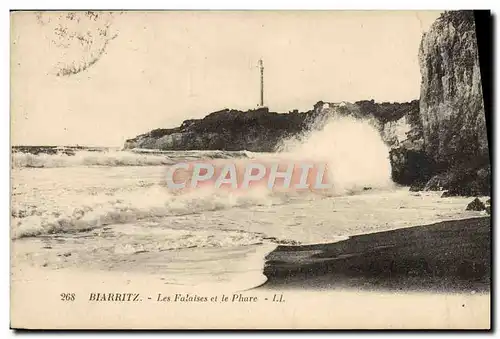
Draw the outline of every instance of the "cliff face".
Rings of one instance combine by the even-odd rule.
[[[422,78],[419,117],[422,128],[422,137],[419,146],[404,144],[391,150],[391,157],[393,180],[398,183],[412,186],[412,190],[447,190],[446,195],[490,195],[490,168],[484,108],[473,12],[469,11],[454,11],[445,13],[433,23],[430,29],[422,38],[419,53],[419,59]]]
[[[376,103],[372,100],[353,103],[326,103],[321,101],[314,105],[312,110],[305,112],[274,113],[265,108],[243,112],[227,109],[212,113],[201,119],[185,120],[180,127],[169,129],[157,129],[126,141],[125,148],[143,148],[169,150],[226,150],[230,151],[245,150],[257,152],[274,152],[284,138],[302,133],[312,128],[321,128],[326,121],[336,115],[352,116],[371,120],[372,124],[378,128],[387,144],[394,146],[401,144],[407,139],[407,132],[421,129],[419,120],[414,118],[418,115],[418,101],[413,101],[409,103]]]
[[[284,114],[270,113],[267,109],[263,108],[246,112],[228,109],[212,113],[201,119],[185,120],[180,127],[171,129],[158,129],[129,140],[125,143],[125,148],[148,148],[166,150],[225,150],[229,151],[246,150],[257,152],[272,151],[281,139],[291,134],[299,133],[305,128],[306,114],[296,113]]]
[[[419,52],[419,58],[422,78],[420,104],[420,113],[426,152],[439,166],[448,167],[472,161],[481,165],[489,163],[488,148],[481,82],[474,19],[472,11],[455,11],[443,14],[432,26],[427,34],[423,37]]]
[[[453,11],[445,13],[436,20],[422,40],[419,52],[419,58],[422,77],[420,105],[420,116],[422,125],[425,153],[433,164],[434,177],[425,184],[424,189],[447,189],[450,195],[490,194],[490,170],[486,126],[476,37],[473,12],[469,11]]]

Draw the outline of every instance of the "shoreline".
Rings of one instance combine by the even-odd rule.
[[[325,244],[294,246],[279,246],[266,257],[264,273],[268,279],[261,289],[332,289],[341,288],[366,290],[453,292],[490,292],[490,248],[491,216],[440,222],[428,225],[408,227],[386,231],[353,236],[343,241]]]
[[[235,284],[225,284],[215,280],[208,284],[193,286],[172,283],[170,274],[176,271],[189,275],[189,269],[181,262],[172,267],[165,260],[164,254],[140,253],[134,255],[134,264],[147,269],[123,271],[73,265],[58,269],[31,265],[25,261],[11,267],[11,326],[15,328],[38,329],[161,329],[228,328],[228,324],[235,329],[251,327],[266,329],[307,328],[332,329],[381,329],[389,327],[396,329],[484,329],[490,327],[491,295],[489,291],[489,253],[490,217],[450,221],[353,236],[346,240],[327,244],[291,246],[247,246],[232,251],[253,252],[255,267],[266,282],[250,281],[254,274],[240,276],[240,286],[254,286],[234,291]],[[475,270],[479,283],[457,289],[412,289],[426,271],[417,265],[415,279],[401,277],[401,269],[392,277],[383,274],[374,280],[365,274],[374,272],[365,268],[376,262],[383,263],[391,251],[409,245],[402,253],[406,259],[413,250],[416,256],[430,255],[428,242],[434,238],[428,236],[448,234],[441,239],[441,247],[436,246],[437,253],[442,253],[446,243],[462,245],[470,250],[464,258],[469,258],[480,245],[488,245],[475,258],[478,263],[486,259],[483,271]],[[160,298],[177,293],[208,298],[236,293],[261,300],[255,303],[201,303],[195,302],[169,303],[161,302]],[[211,261],[231,274],[226,264],[235,265],[225,249],[189,249],[171,252],[178,260],[213,254]],[[140,295],[145,301],[138,303],[100,302],[88,300],[92,293],[131,293]],[[61,301],[60,297],[63,292],[74,293],[77,299],[73,303]],[[360,276],[354,278],[349,275],[354,261],[360,265]],[[455,250],[448,261],[439,261],[457,266],[453,261],[462,254]],[[323,273],[311,274],[310,267],[326,268]],[[442,280],[449,284],[453,276],[446,270]],[[423,248],[416,251],[414,242],[418,239],[422,240]],[[271,302],[277,294],[283,296],[286,302]],[[375,272],[384,273],[383,266],[375,267]],[[392,246],[382,244],[386,240],[392,240]],[[290,272],[301,272],[290,279]],[[310,309],[324,310],[320,314]],[[274,310],[269,316],[263,317],[270,310]],[[261,259],[266,256],[265,266]],[[104,321],[102,314],[109,315]],[[477,246],[464,246],[471,243]]]
[[[85,280],[95,281],[95,278],[123,283],[129,280],[146,280],[155,285],[189,291],[212,290],[237,292],[251,290],[264,284],[267,278],[263,275],[264,258],[278,246],[274,243],[267,243],[226,247],[197,247],[177,249],[156,252],[140,251],[133,253],[114,255],[108,255],[105,249],[95,249],[89,254],[82,246],[81,239],[57,238],[52,240],[40,238],[24,238],[15,241],[11,261],[11,280],[17,283],[28,280],[73,279],[80,276]],[[124,278],[131,275],[132,279]]]
[[[279,279],[275,276],[259,287],[240,292],[244,297],[258,298],[259,302],[252,303],[190,302],[164,303],[161,298],[179,293],[186,297],[210,299],[215,296],[220,297],[228,292],[222,288],[213,289],[214,285],[193,290],[190,286],[166,284],[160,272],[133,272],[101,271],[76,267],[52,270],[41,267],[28,267],[26,262],[11,269],[11,327],[27,329],[195,329],[199,328],[222,329],[243,329],[248,328],[273,329],[305,329],[313,327],[320,329],[388,329],[449,329],[490,329],[491,295],[487,290],[475,292],[462,290],[458,293],[425,291],[366,289],[360,288],[353,290],[353,286],[325,290],[310,288],[325,282],[318,277],[299,280],[292,291],[286,288],[291,286],[275,284]],[[442,229],[466,226],[478,226],[478,230],[489,231],[489,218],[461,220],[352,237],[348,240],[330,244],[295,246],[280,246],[268,255],[268,259],[279,253],[304,252],[312,253],[314,249],[326,258],[332,257],[335,249],[348,251],[354,247],[348,243],[364,238],[387,238],[387,234],[413,231],[420,234],[416,229],[441,225]],[[130,293],[141,297],[142,302],[92,302],[92,293]],[[76,299],[72,302],[62,301],[60,296],[65,293],[74,293]],[[285,298],[285,302],[272,302],[277,294]],[[297,257],[288,256],[289,260],[297,262]],[[325,275],[331,282],[333,274]],[[268,275],[269,265],[263,270]],[[461,233],[461,240],[468,229]],[[305,267],[304,262],[296,267]],[[456,230],[449,233],[457,235]],[[319,312],[310,312],[314,308]]]
[[[490,291],[490,248],[491,216],[437,222],[430,224],[353,235],[344,240],[302,245],[280,245],[272,243],[224,248],[188,248],[157,252],[137,252],[104,261],[93,261],[76,242],[81,244],[81,239],[59,238],[51,240],[47,238],[19,239],[14,242],[11,272],[13,280],[22,271],[39,272],[36,276],[58,275],[66,271],[85,276],[102,272],[114,276],[129,274],[136,276],[150,277],[166,285],[175,285],[188,289],[209,287],[221,290],[246,291],[265,289],[329,290],[342,289],[371,291],[376,290],[420,292],[466,292],[481,293]],[[189,268],[195,271],[189,275]]]

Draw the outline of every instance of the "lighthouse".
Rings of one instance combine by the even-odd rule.
[[[261,58],[258,63],[260,71],[260,102],[258,107],[262,108],[263,106],[264,108],[264,68],[263,61]]]

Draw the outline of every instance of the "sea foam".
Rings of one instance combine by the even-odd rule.
[[[169,151],[151,150],[136,149],[128,151],[119,151],[115,150],[103,151],[88,151],[84,150],[75,152],[73,155],[62,152],[55,154],[40,153],[36,154],[24,152],[14,152],[12,155],[12,168],[49,168],[72,167],[105,166],[109,167],[120,166],[153,166],[170,165],[182,160],[213,159],[226,159],[252,156],[252,152],[242,151],[231,152],[225,151]]]
[[[341,195],[360,191],[367,188],[374,189],[386,189],[394,187],[391,178],[391,166],[389,156],[389,148],[383,141],[379,132],[369,120],[356,119],[348,116],[335,116],[330,118],[320,130],[312,129],[302,135],[283,140],[279,148],[280,152],[279,157],[286,159],[310,159],[328,164],[329,173],[329,180],[334,186],[333,190],[336,195]]]
[[[13,153],[14,176],[12,214],[13,222],[12,237],[16,238],[55,233],[66,233],[86,231],[113,224],[126,224],[178,215],[192,214],[226,209],[265,205],[285,204],[297,199],[304,201],[306,195],[314,195],[320,198],[357,193],[368,188],[385,190],[392,188],[391,171],[387,147],[383,142],[377,130],[369,122],[348,117],[334,117],[328,121],[322,129],[312,130],[297,138],[284,140],[279,152],[266,154],[245,152],[205,151],[136,151],[78,152],[74,155],[57,154],[53,155],[20,153]],[[167,188],[160,167],[155,172],[156,177],[146,178],[136,178],[150,172],[138,171],[128,171],[124,174],[117,169],[94,173],[92,166],[118,167],[123,166],[147,166],[168,165],[181,161],[210,158],[219,162],[236,161],[241,165],[251,161],[271,160],[285,163],[291,161],[327,162],[329,179],[334,188],[327,192],[274,192],[262,187],[236,192],[212,188],[204,188],[175,192]],[[25,172],[23,167],[48,167]],[[64,167],[91,167],[86,169],[64,169]],[[131,179],[126,175],[135,175]]]

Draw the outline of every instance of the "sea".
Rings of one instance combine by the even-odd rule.
[[[266,282],[263,272],[265,257],[279,245],[288,246],[337,242],[356,235],[429,224],[441,221],[483,216],[483,212],[465,211],[470,198],[458,197],[441,198],[441,192],[413,192],[392,182],[387,147],[376,130],[368,124],[350,119],[334,120],[320,131],[284,140],[275,153],[259,153],[244,151],[171,151],[74,146],[13,146],[11,161],[11,232],[13,265],[26,264],[50,270],[73,268],[101,271],[129,272],[133,271],[161,275],[166,284],[186,286],[230,286],[236,290],[248,290]],[[328,192],[275,192],[263,189],[234,192],[207,188],[180,193],[171,191],[165,184],[165,176],[170,165],[188,161],[253,161],[271,158],[276,159],[315,159],[329,161],[334,187]]]

